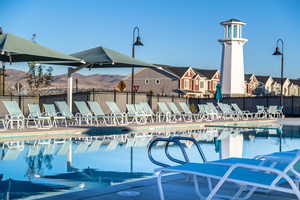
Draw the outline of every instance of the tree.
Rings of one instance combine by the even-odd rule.
[[[121,92],[123,92],[126,88],[126,83],[125,82],[121,80],[117,85],[117,89]]]
[[[50,86],[53,79],[52,75],[52,71],[53,71],[52,67],[49,67],[45,69],[45,67],[41,65],[37,65],[37,64],[33,62],[29,62],[31,63],[28,63],[29,71],[27,72],[27,76],[26,76],[29,87],[32,94],[38,94],[40,91],[42,89]]]

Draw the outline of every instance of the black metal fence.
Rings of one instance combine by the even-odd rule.
[[[115,101],[120,107],[124,112],[126,109],[126,105],[131,103],[131,92],[106,91],[102,91],[90,90],[91,91],[73,92],[73,101],[95,101],[99,102],[105,112],[109,114],[109,110],[105,102],[108,101]],[[215,99],[211,98],[187,98],[175,96],[155,95],[149,93],[145,93],[139,92],[134,94],[136,103],[143,102],[148,102],[151,106],[154,111],[158,111],[157,102],[186,102],[190,104],[194,104],[193,108],[197,109],[197,104],[201,104],[209,102],[217,103]],[[257,97],[227,97],[223,98],[222,102],[227,103],[234,103],[238,104],[240,108],[244,110],[248,110],[254,112],[256,111],[256,105],[270,106],[271,105],[280,105],[280,96],[259,96]],[[28,103],[38,103],[43,109],[42,104],[49,103],[53,103],[56,101],[67,101],[67,94],[55,94],[57,95],[35,96],[0,96],[0,101],[9,100],[17,101],[25,115],[28,113]],[[300,116],[300,97],[296,96],[285,96],[284,99],[284,113],[288,116]],[[1,102],[0,104],[0,115],[3,116],[6,114],[6,110]],[[73,111],[77,112],[76,108],[73,104]]]

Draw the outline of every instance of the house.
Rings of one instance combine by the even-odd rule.
[[[134,84],[138,90],[138,92],[144,92],[163,95],[174,95],[178,94],[177,91],[179,84],[179,78],[178,74],[181,74],[180,70],[185,72],[187,68],[180,68],[178,69],[178,73],[171,73],[162,68],[154,68],[152,69],[148,68],[144,68],[134,73]],[[126,83],[126,87],[125,91],[131,91],[131,75],[122,80]]]
[[[290,96],[300,96],[300,80],[296,79],[290,79],[290,83],[291,83],[289,88],[289,92]]]
[[[177,95],[189,97],[209,97],[213,96],[217,84],[220,78],[220,74],[219,70],[214,70],[200,69],[189,67],[178,67],[167,65],[157,64],[155,65],[159,67],[157,69],[149,68],[145,68],[135,73],[134,80],[135,85],[138,86],[140,92],[153,92],[153,94],[168,95]],[[130,91],[131,85],[131,76],[129,76],[124,79],[126,85],[127,91]]]
[[[194,68],[194,71],[198,73],[200,77],[204,77],[206,78],[203,82],[202,84],[200,81],[200,89],[203,88],[205,89],[204,94],[207,96],[213,96],[216,90],[216,86],[220,81],[220,72],[221,71],[212,69],[213,70],[205,69],[198,69]]]
[[[253,74],[245,74],[244,78],[245,82],[245,95],[248,96],[254,96],[254,92],[257,87],[258,87],[259,83],[255,75]]]
[[[281,94],[280,90],[281,92],[281,78],[275,77],[272,78],[274,82],[273,85],[274,85],[272,89],[274,95],[279,95]],[[290,80],[288,78],[284,78],[283,81],[283,95],[286,96],[290,96],[289,91],[290,84]]]
[[[265,76],[255,75],[255,77],[257,81],[257,87],[253,90],[253,94],[256,95],[270,95],[272,92],[272,86],[273,80],[271,76]]]

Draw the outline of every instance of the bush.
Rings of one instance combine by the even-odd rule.
[[[190,104],[190,108],[191,112],[196,113],[197,111],[197,106],[194,104]]]

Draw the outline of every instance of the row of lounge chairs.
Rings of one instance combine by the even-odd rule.
[[[85,102],[83,101],[74,101],[75,105],[78,109],[78,113],[74,114],[70,112],[69,107],[65,101],[57,101],[53,104],[43,104],[45,112],[41,112],[39,104],[28,104],[30,114],[26,118],[25,116],[15,101],[3,101],[3,103],[8,112],[5,118],[0,120],[5,128],[11,128],[15,125],[19,128],[29,127],[44,128],[56,127],[60,125],[66,126],[71,125],[82,125],[82,123],[89,125],[106,125],[110,124],[119,125],[126,125],[130,123],[145,124],[145,123],[164,122],[168,123],[181,121],[186,122],[208,120],[243,120],[263,118],[276,118],[283,117],[282,108],[277,108],[277,106],[271,106],[266,109],[260,106],[257,106],[258,111],[254,113],[247,111],[242,111],[237,104],[228,104],[218,103],[216,107],[213,103],[201,104],[198,105],[198,112],[193,113],[185,102],[179,102],[177,105],[173,102],[158,102],[159,112],[154,113],[148,103],[144,102],[136,104],[127,104],[126,106],[127,112],[122,112],[121,110],[115,102],[111,101],[105,102],[112,113],[105,114],[98,102],[92,101]],[[58,109],[59,112],[56,111],[55,104]]]

